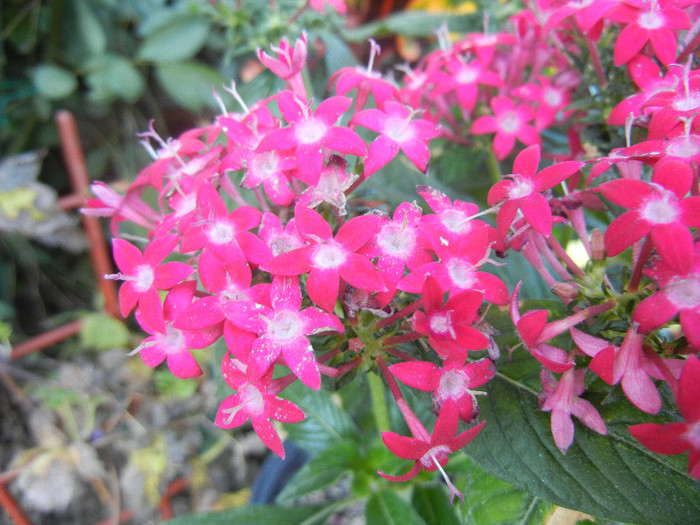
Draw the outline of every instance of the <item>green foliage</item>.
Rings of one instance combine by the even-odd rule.
[[[97,350],[104,350],[112,348],[126,348],[128,345],[129,335],[129,331],[124,323],[104,313],[93,313],[83,317],[83,326],[81,332],[81,342],[85,347]]]

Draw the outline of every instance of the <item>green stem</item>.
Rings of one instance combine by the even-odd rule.
[[[368,376],[374,416],[379,433],[390,430],[390,421],[389,414],[386,402],[385,389],[381,378],[379,374],[371,373]]]
[[[483,148],[487,155],[487,164],[489,173],[494,184],[501,181],[502,175],[500,165],[493,152],[492,148]]]

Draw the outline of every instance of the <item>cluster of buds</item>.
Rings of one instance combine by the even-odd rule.
[[[589,370],[611,385],[619,383],[630,401],[642,411],[656,414],[662,405],[653,378],[668,382],[687,422],[667,433],[654,426],[631,430],[650,449],[667,454],[692,449],[689,471],[698,477],[698,411],[691,406],[699,397],[696,360],[679,356],[700,351],[700,204],[698,183],[700,76],[690,60],[677,65],[678,33],[689,28],[700,1],[600,1],[570,2],[538,0],[513,18],[513,33],[472,34],[453,44],[441,33],[441,48],[427,56],[396,85],[371,69],[379,47],[372,41],[370,67],[340,69],[330,80],[335,94],[317,103],[308,98],[302,75],[307,53],[306,34],[292,44],[286,40],[258,58],[289,87],[248,107],[231,86],[242,112],[223,111],[211,124],[163,141],[152,128],[141,136],[154,159],[122,196],[97,182],[86,213],[111,217],[113,233],[119,238],[120,222],[130,221],[148,232],[141,249],[124,239],[114,239],[114,256],[120,272],[107,277],[122,280],[120,303],[124,317],[132,312],[149,337],[135,350],[149,367],[165,362],[175,376],[189,379],[203,372],[189,350],[205,348],[223,337],[227,348],[220,371],[233,392],[219,407],[215,424],[228,429],[250,421],[263,442],[282,457],[285,450],[271,421],[299,422],[304,411],[279,395],[295,380],[319,390],[322,376],[337,377],[359,368],[382,373],[413,437],[383,432],[387,449],[415,464],[404,476],[381,475],[397,481],[408,480],[422,470],[442,470],[450,454],[467,444],[480,430],[477,389],[493,378],[500,351],[484,318],[490,304],[508,308],[523,347],[542,364],[541,410],[551,411],[554,442],[564,453],[575,437],[571,414],[602,435],[607,429],[595,407],[583,398],[583,377]],[[495,134],[490,148],[496,164],[520,147],[511,172],[489,190],[487,211],[423,185],[417,191],[426,206],[404,201],[392,214],[369,210],[352,197],[357,187],[401,153],[420,171],[427,171],[430,141],[439,136],[468,146],[478,134]],[[603,30],[622,28],[613,52],[616,66],[625,64],[641,92],[626,99],[611,113],[610,123],[648,128],[648,139],[595,159],[586,159],[575,127],[570,128],[570,154],[548,156],[557,162],[540,170],[542,132],[573,117],[569,105],[582,76],[571,69],[571,56],[587,51],[597,68],[602,67],[595,45]],[[519,251],[573,310],[569,317],[547,323],[547,310],[520,311],[518,285],[511,294],[503,281],[487,270],[493,257]],[[431,394],[437,419],[432,434],[405,402],[396,381]],[[679,314],[682,337],[674,353],[663,357],[645,338]],[[615,290],[600,265],[633,246],[633,267],[624,290]],[[574,327],[592,318],[614,315],[629,326],[616,342]],[[606,200],[629,210],[613,220],[603,235],[589,235],[584,210],[603,210]],[[554,235],[554,228],[571,228],[592,258],[586,272],[577,266]],[[576,348],[569,352],[547,343],[560,334],[570,334]],[[622,176],[597,185],[598,177],[614,165]],[[496,214],[496,228],[480,218],[487,212]],[[411,352],[405,344],[416,340],[425,351]],[[447,480],[453,498],[460,492]],[[459,433],[460,421],[472,427]]]

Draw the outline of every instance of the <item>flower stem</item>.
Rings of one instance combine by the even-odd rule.
[[[368,377],[372,402],[373,411],[377,428],[380,434],[384,431],[390,431],[390,423],[389,414],[385,398],[385,390],[380,375],[371,372]]]

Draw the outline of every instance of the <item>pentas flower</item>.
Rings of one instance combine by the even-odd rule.
[[[371,240],[360,252],[372,259],[377,259],[376,265],[383,278],[388,291],[376,294],[381,304],[388,304],[395,295],[397,283],[404,277],[405,268],[413,269],[432,261],[432,256],[428,253],[429,245],[421,236],[419,222],[421,218],[422,210],[413,203],[403,202],[396,208],[392,220],[383,221],[375,236]]]
[[[493,144],[493,152],[498,161],[504,160],[513,149],[516,139],[529,146],[542,142],[535,128],[529,123],[534,119],[535,113],[529,105],[521,104],[516,106],[510,98],[503,96],[497,96],[492,99],[490,105],[494,116],[481,116],[473,122],[470,133],[479,135],[484,134],[495,133]]]
[[[306,284],[307,293],[314,303],[324,310],[332,311],[339,296],[341,278],[350,285],[365,291],[376,292],[387,291],[382,276],[367,257],[356,253],[374,234],[380,226],[381,217],[377,215],[368,215],[355,217],[344,223],[334,238],[330,225],[316,212],[303,206],[296,206],[295,211],[296,226],[302,237],[312,244],[280,254],[262,266],[263,270],[275,275],[284,276],[294,276],[309,272]]]
[[[355,100],[355,107],[356,111],[363,109],[371,91],[377,108],[382,109],[388,100],[398,100],[398,89],[388,81],[384,79],[380,73],[372,71],[374,60],[381,50],[379,45],[373,39],[369,39],[370,45],[370,54],[368,67],[345,67],[334,73],[331,77],[329,87],[335,82],[335,90],[337,95],[341,96],[345,95],[354,88],[358,88]]]
[[[680,273],[687,273],[693,262],[693,239],[689,228],[700,228],[700,196],[686,197],[693,183],[693,174],[688,164],[678,159],[667,158],[658,161],[654,167],[650,183],[637,180],[620,179],[607,182],[599,187],[604,196],[616,204],[631,209],[615,219],[605,231],[605,244],[608,255],[615,256],[649,233],[653,244],[663,261]]]
[[[665,379],[664,373],[646,353],[643,348],[643,336],[639,333],[637,325],[633,323],[628,330],[619,348],[605,340],[584,333],[572,328],[571,332],[572,338],[579,349],[586,354],[594,358],[588,367],[610,385],[621,383],[622,389],[626,396],[636,407],[645,412],[655,414],[661,409],[661,398],[655,385],[649,376],[661,379]],[[664,360],[673,367],[672,360]]]
[[[614,306],[612,302],[591,306],[577,312],[564,319],[547,323],[548,310],[531,310],[521,316],[518,303],[519,297],[519,290],[523,282],[519,282],[512,294],[510,304],[510,315],[516,327],[519,336],[532,355],[545,367],[553,373],[562,373],[574,367],[574,363],[569,359],[568,353],[561,349],[548,344],[546,342],[565,332],[570,328],[590,317],[608,310]]]
[[[541,75],[537,76],[538,84],[534,83],[521,85],[512,90],[512,95],[537,104],[535,112],[535,129],[540,132],[553,124],[559,115],[571,102],[571,91],[580,81],[577,75],[573,73],[560,75],[556,80]]]
[[[676,60],[677,50],[677,41],[676,30],[683,30],[691,28],[691,22],[687,14],[681,9],[674,6],[675,2],[668,0],[628,0],[609,10],[606,15],[608,19],[627,24],[621,31],[615,44],[613,55],[615,67],[626,63],[639,53],[648,41],[650,43],[655,55],[663,65],[668,65]]]
[[[298,198],[297,204],[313,208],[324,202],[329,204],[337,209],[340,216],[344,216],[348,213],[346,207],[347,199],[345,193],[355,182],[359,177],[357,174],[347,171],[347,161],[341,157],[336,155],[332,155],[327,164],[322,170],[317,184],[306,189]]]
[[[580,397],[585,389],[583,380],[586,370],[570,368],[563,373],[557,383],[551,373],[544,369],[540,372],[543,391],[540,400],[540,409],[546,412],[551,412],[551,431],[556,445],[562,453],[566,452],[573,442],[574,434],[574,424],[570,416],[575,415],[584,425],[602,435],[607,435],[607,428],[598,411],[590,402]]]
[[[619,2],[616,0],[572,0],[564,2],[559,0],[554,0],[546,3],[554,5],[548,16],[544,29],[545,34],[549,33],[551,29],[558,27],[562,21],[570,17],[573,18],[578,28],[589,38],[593,40],[598,40],[603,27],[603,18],[608,11]]]
[[[448,72],[435,76],[436,87],[433,93],[437,96],[453,91],[455,92],[460,105],[466,114],[471,114],[475,107],[479,93],[479,86],[504,87],[504,81],[496,72],[489,69],[485,63],[478,59],[466,61],[461,57],[455,56],[444,66]]]
[[[268,246],[274,256],[302,247],[306,245],[296,229],[296,222],[292,217],[283,228],[278,216],[269,212],[265,212],[262,217],[261,224],[258,230],[258,235]]]
[[[545,196],[540,193],[559,184],[581,169],[584,163],[576,161],[564,161],[537,171],[540,160],[540,149],[539,145],[532,145],[524,150],[515,157],[513,168],[513,173],[505,176],[505,180],[500,181],[493,185],[489,191],[487,201],[490,206],[503,202],[498,213],[497,222],[499,234],[504,238],[519,209],[531,227],[544,236],[550,236],[553,222],[550,205]]]
[[[176,329],[175,324],[179,315],[192,303],[197,282],[189,281],[176,286],[167,295],[162,305],[149,314],[158,316],[156,323],[144,317],[141,311],[136,311],[136,318],[142,328],[151,335],[145,339],[132,353],[139,353],[144,363],[150,367],[154,367],[166,360],[169,370],[177,377],[183,379],[196,377],[202,374],[201,369],[190,352],[191,349],[201,349],[213,344],[222,334],[221,325],[211,326],[196,330]]]
[[[302,32],[302,36],[295,41],[293,48],[286,37],[281,40],[279,46],[271,46],[271,50],[277,54],[277,58],[272,57],[258,48],[257,53],[261,62],[277,76],[287,81],[294,92],[300,96],[305,97],[306,93],[301,73],[306,63],[307,55],[307,45],[306,34]]]
[[[250,420],[254,430],[266,446],[283,459],[285,455],[283,444],[271,421],[272,420],[288,423],[296,423],[305,419],[305,413],[290,401],[276,397],[280,390],[278,383],[272,380],[272,370],[257,380],[253,380],[246,374],[247,370],[244,364],[225,355],[221,365],[222,375],[229,387],[237,392],[227,397],[220,405],[217,412],[215,423],[219,427],[227,429],[238,427]]]
[[[129,189],[123,196],[104,183],[98,181],[91,183],[90,192],[98,198],[86,200],[85,207],[80,209],[80,214],[96,217],[111,217],[110,226],[112,235],[117,237],[119,229],[119,224],[124,221],[129,221],[148,230],[153,229],[154,225],[160,218],[142,199],[143,188],[135,189]]]
[[[433,123],[424,119],[413,119],[417,112],[410,107],[394,101],[388,101],[384,106],[384,110],[370,109],[364,110],[354,115],[350,122],[351,125],[359,125],[381,134],[370,145],[364,169],[364,175],[366,179],[385,165],[397,155],[400,149],[420,171],[425,172],[430,155],[426,142],[439,135],[438,127]]]
[[[382,440],[389,450],[397,456],[415,462],[413,467],[405,474],[400,476],[392,476],[379,471],[378,474],[391,481],[403,482],[412,479],[424,469],[431,472],[439,468],[450,488],[451,502],[456,495],[463,499],[462,495],[451,483],[441,467],[447,464],[449,455],[462,448],[476,437],[486,422],[482,422],[459,434],[454,435],[458,431],[459,415],[453,399],[447,399],[443,405],[438,415],[432,435],[425,434],[413,437],[407,437],[388,431],[382,432]]]
[[[309,6],[316,11],[322,12],[324,10],[326,3],[330,6],[340,14],[345,14],[347,10],[347,7],[344,0],[310,0]]]
[[[274,130],[267,134],[260,144],[262,150],[294,150],[298,168],[305,178],[303,180],[312,186],[317,184],[323,165],[323,149],[326,148],[343,153],[364,157],[368,151],[362,139],[351,129],[336,125],[341,116],[350,106],[352,99],[347,97],[331,97],[323,101],[313,113],[307,103],[290,91],[284,91],[277,95],[278,106],[285,120],[292,125],[281,129]]]
[[[251,150],[244,148],[238,148],[229,158],[227,168],[232,169],[244,169],[244,175],[240,186],[250,189],[257,188],[262,185],[267,196],[274,203],[280,206],[289,206],[293,204],[296,194],[290,184],[290,179],[297,163],[292,155],[286,155],[284,151],[277,151],[273,150],[265,151],[257,149]]]
[[[488,261],[491,241],[489,233],[486,229],[475,229],[471,233],[445,245],[441,242],[440,238],[430,237],[430,241],[433,249],[438,257],[439,261],[425,264],[417,268],[398,283],[397,288],[410,293],[421,293],[426,276],[431,275],[435,277],[443,290],[449,291],[451,295],[466,290],[476,291],[482,293],[485,300],[494,304],[503,305],[507,304],[509,295],[507,288],[501,279],[490,273],[479,271],[482,265]]]
[[[414,314],[412,321],[415,331],[428,336],[429,343],[434,350],[443,357],[450,356],[467,356],[465,350],[481,350],[489,346],[489,340],[479,331],[472,326],[478,318],[478,312],[483,300],[482,293],[475,291],[462,291],[451,295],[449,299],[443,304],[443,290],[435,277],[427,274],[423,285],[422,296],[424,313],[419,311]]]
[[[688,473],[695,478],[700,480],[700,361],[696,356],[690,356],[685,363],[680,377],[676,402],[684,422],[675,422],[663,424],[647,423],[629,426],[628,431],[643,445],[654,452],[667,455],[679,454],[690,450],[688,461]]]
[[[240,250],[253,264],[260,264],[271,258],[271,253],[265,243],[248,230],[257,227],[260,222],[262,213],[257,209],[251,206],[239,206],[229,213],[228,208],[219,194],[212,184],[205,183],[200,188],[197,195],[197,206],[200,219],[191,223],[182,235],[181,250],[185,253],[201,249],[210,250],[221,259],[225,259],[228,250]]]
[[[484,228],[493,234],[491,239],[496,241],[496,233],[491,226],[482,221],[471,218],[479,212],[478,205],[456,199],[452,202],[443,192],[427,186],[417,186],[417,192],[426,202],[435,214],[426,214],[420,220],[421,232],[424,237],[442,237],[448,241],[455,241],[460,237],[469,235],[472,230]]]
[[[334,316],[313,307],[301,310],[302,297],[297,277],[274,277],[270,291],[270,308],[256,303],[230,303],[223,306],[229,320],[243,330],[257,334],[258,338],[253,343],[248,361],[247,375],[252,379],[259,379],[270,369],[274,361],[281,355],[286,366],[307,386],[314,389],[320,389],[320,376],[314,352],[307,336],[326,331],[344,332],[343,324]]]
[[[663,325],[680,313],[680,324],[689,343],[695,350],[700,349],[700,242],[695,241],[694,246],[694,257],[691,265],[687,272],[679,272],[663,261],[658,261],[646,272],[656,283],[658,291],[651,296],[646,298],[637,305],[633,314],[633,320],[640,324],[640,332],[647,333]]]
[[[439,411],[448,400],[454,401],[461,420],[469,423],[473,422],[479,411],[476,396],[486,393],[472,390],[483,385],[492,379],[495,374],[495,368],[490,359],[483,359],[465,364],[464,360],[458,360],[448,359],[441,367],[433,363],[422,361],[410,361],[398,363],[391,366],[390,370],[395,377],[410,387],[423,391],[432,392],[433,405],[435,410]]]
[[[194,269],[185,263],[174,261],[163,263],[164,259],[173,253],[179,241],[178,235],[172,234],[156,238],[147,245],[143,253],[136,247],[127,241],[120,239],[113,239],[112,244],[114,258],[120,273],[105,276],[105,278],[125,281],[120,288],[119,293],[120,310],[123,317],[127,317],[134,307],[138,304],[142,314],[153,325],[158,325],[158,320],[153,316],[162,308],[158,290],[168,290],[182,281],[193,273]]]

